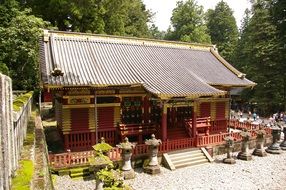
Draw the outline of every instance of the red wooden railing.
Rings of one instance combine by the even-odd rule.
[[[210,117],[205,117],[201,118],[197,118],[196,123],[197,132],[198,134],[202,134],[206,135],[210,133],[209,132],[211,125],[210,121]],[[190,136],[193,136],[191,135],[192,133],[192,121],[193,123],[192,119],[189,119],[185,121],[185,126]]]
[[[217,119],[213,121],[211,121],[210,133],[212,134],[222,132],[224,133],[227,132],[227,120],[224,118],[220,119]]]
[[[92,146],[96,143],[95,132],[91,132],[88,130],[84,130],[80,131],[70,131],[69,134],[64,134],[64,139],[65,149],[69,149],[73,151],[90,150]],[[99,127],[98,132],[98,136],[99,138],[104,137],[106,142],[112,145],[115,145],[116,133],[116,128],[114,128],[100,129]]]
[[[87,165],[88,163],[88,158],[94,156],[94,151],[84,151],[80,152],[68,152],[57,154],[49,154],[49,158],[50,166],[54,168],[62,168],[76,166]]]
[[[255,130],[261,128],[259,127],[263,127],[264,128],[265,126],[261,124],[253,124],[249,122],[241,122],[238,120],[231,119],[230,121],[229,119],[229,127],[236,129],[240,129]]]
[[[95,144],[95,134],[90,132],[91,131],[84,130],[86,131],[70,131],[69,134],[65,134],[64,137],[64,139],[65,149],[69,149],[73,151],[87,150],[92,148],[91,147]]]
[[[195,139],[193,138],[187,138],[183,139],[170,140],[163,142],[159,148],[159,153],[164,153],[170,151],[178,150],[183,149],[194,147],[195,147]]]
[[[159,147],[159,154],[171,151],[189,148],[194,147],[201,147],[209,145],[217,145],[225,143],[224,138],[229,135],[233,137],[235,141],[239,141],[243,139],[242,138],[239,132],[234,132],[230,133],[223,133],[205,136],[198,136],[195,138],[189,138],[172,140],[168,140],[162,143]],[[60,168],[81,165],[88,165],[88,158],[94,155],[93,151],[86,151],[82,152],[70,152],[58,154],[49,154],[50,166],[54,168]],[[148,152],[148,146],[144,144],[136,145],[133,151],[133,156],[146,155]],[[121,159],[121,152],[119,148],[115,147],[110,151],[108,155],[111,160],[117,160]],[[271,128],[264,128],[267,136],[271,135]],[[250,132],[252,138],[256,138],[256,130],[252,130],[248,132]]]
[[[145,123],[147,124],[141,123],[143,124],[119,124],[119,127],[118,127],[120,134],[124,139],[125,136],[129,136],[143,134],[151,134],[156,132],[156,125],[151,123]]]
[[[109,144],[114,146],[116,144],[115,139],[116,141],[116,128],[114,127],[110,128],[105,128],[103,129],[99,128],[98,131],[98,136],[99,138],[104,137],[106,143],[110,143]]]

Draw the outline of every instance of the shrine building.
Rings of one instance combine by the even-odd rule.
[[[185,139],[227,132],[227,126],[229,118],[230,90],[237,88],[252,88],[255,83],[245,78],[245,74],[241,73],[219,55],[215,46],[211,45],[177,42],[149,39],[65,32],[44,30],[44,34],[40,44],[40,62],[41,80],[44,96],[44,100],[53,102],[58,131],[60,132],[65,149],[69,149],[73,151],[88,150],[102,137],[112,145],[119,143],[123,138],[128,137],[130,141],[142,144],[153,133],[164,142],[176,139]]]

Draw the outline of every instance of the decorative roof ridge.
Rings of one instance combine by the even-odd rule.
[[[235,68],[229,63],[217,52],[215,48],[210,48],[210,52],[226,67],[232,72],[236,75],[237,75],[238,78],[243,79],[245,78],[246,74],[243,73],[239,71]]]
[[[57,37],[65,38],[64,37],[70,38],[74,38],[86,40],[92,40],[94,39],[100,41],[114,43],[121,43],[125,44],[142,45],[150,46],[165,47],[183,49],[190,49],[197,50],[210,51],[210,49],[214,47],[214,45],[208,44],[191,43],[185,42],[173,41],[161,40],[145,38],[141,38],[124,36],[116,36],[112,35],[96,34],[84,33],[72,32],[62,31],[44,30],[44,41],[47,42],[48,40],[47,38],[52,35],[56,38]]]

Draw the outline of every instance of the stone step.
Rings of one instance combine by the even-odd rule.
[[[202,156],[190,157],[180,158],[172,159],[173,164],[176,166],[178,164],[184,163],[197,161],[200,160],[206,160],[206,158],[203,154]]]
[[[203,160],[198,160],[190,162],[181,163],[177,164],[173,164],[175,165],[175,168],[180,168],[190,166],[195,166],[209,163],[207,159],[201,159]]]
[[[71,173],[70,176],[72,178],[82,177],[85,176],[90,175],[90,173],[80,172],[76,173]]]
[[[203,154],[201,150],[195,150],[189,151],[185,150],[187,151],[176,152],[172,152],[168,153],[170,157],[173,157],[176,156],[174,157],[182,155],[187,155],[194,156]]]
[[[201,166],[204,165],[209,164],[208,160],[198,160],[198,161],[191,163],[187,163],[179,165],[174,166],[178,169],[178,168],[189,167]]]
[[[197,153],[193,154],[188,153],[184,154],[172,155],[168,156],[174,161],[184,159],[189,159],[193,158],[202,157],[202,156],[204,157],[206,156],[202,153]]]
[[[69,174],[71,178],[78,178],[86,176],[88,176],[92,173],[90,172],[88,167],[84,167],[82,168],[76,168],[70,169],[70,174]]]
[[[189,149],[167,153],[163,154],[163,158],[167,166],[172,170],[179,168],[190,166],[193,166],[205,164],[211,162],[211,158],[212,159],[204,148],[200,148],[202,149]]]

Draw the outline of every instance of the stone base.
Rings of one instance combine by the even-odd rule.
[[[230,164],[235,164],[236,162],[234,158],[225,158],[224,160],[223,158],[223,163]]]
[[[281,149],[284,151],[286,151],[286,147],[282,147],[281,145]]]
[[[128,180],[129,179],[134,179],[135,177],[135,173],[133,169],[132,169],[128,171],[122,171],[124,179]]]
[[[252,158],[251,154],[247,153],[239,152],[238,156],[236,157],[239,159],[247,161],[252,160]]]
[[[252,155],[263,157],[267,156],[267,152],[266,154],[265,150],[261,149],[256,149],[254,150]]]
[[[280,149],[272,149],[268,148],[265,150],[267,153],[274,154],[281,154],[282,152],[282,150]]]
[[[286,150],[286,141],[283,141],[280,145],[280,146],[282,150]]]
[[[160,172],[160,168],[157,164],[156,166],[147,166],[142,168],[144,168],[144,172],[152,175],[159,174]]]

